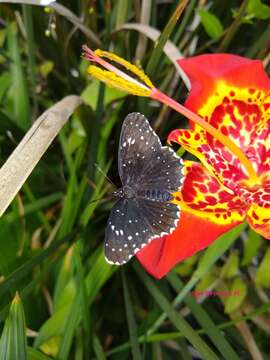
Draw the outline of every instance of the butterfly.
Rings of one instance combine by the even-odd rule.
[[[180,218],[180,208],[172,202],[174,193],[182,186],[184,178],[183,160],[170,148],[162,145],[158,136],[151,127],[145,116],[139,113],[130,113],[125,119],[122,126],[118,151],[118,169],[122,187],[112,194],[117,200],[111,211],[105,233],[105,258],[110,264],[121,265],[125,263],[142,248],[154,239],[173,232]]]

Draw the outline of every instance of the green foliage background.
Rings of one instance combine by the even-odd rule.
[[[157,281],[147,275],[134,259],[124,267],[113,267],[105,262],[103,252],[104,229],[112,203],[104,201],[89,203],[94,199],[104,196],[113,189],[95,167],[95,161],[119,185],[116,163],[118,139],[122,121],[128,112],[139,111],[148,116],[163,142],[171,129],[186,125],[184,120],[177,114],[146,99],[139,99],[114,90],[86,77],[87,63],[80,58],[81,45],[86,43],[93,48],[110,49],[124,58],[142,65],[156,85],[182,103],[188,92],[177,75],[171,60],[163,54],[163,43],[169,38],[185,57],[207,52],[228,52],[262,60],[269,71],[270,7],[259,0],[230,1],[188,1],[185,11],[176,22],[173,15],[179,1],[85,0],[66,0],[47,8],[22,4],[1,3],[0,8],[0,162],[4,162],[39,114],[66,95],[73,93],[81,95],[85,102],[74,114],[37,166],[5,214],[0,220],[0,317],[2,332],[0,343],[0,359],[26,359],[37,360],[60,359],[197,359],[269,359],[270,255],[269,244],[243,225],[222,237],[206,250],[181,263],[163,280]],[[121,28],[127,23],[140,23],[143,18],[147,25],[162,32],[161,40],[155,44],[135,31]],[[193,289],[200,291],[208,289],[217,290],[240,290],[241,296],[194,298],[190,293]]]

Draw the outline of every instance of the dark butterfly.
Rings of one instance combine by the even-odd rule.
[[[141,113],[131,113],[125,119],[122,126],[118,154],[118,166],[122,187],[112,194],[119,199],[111,211],[105,234],[105,257],[109,263],[120,265],[126,262],[142,248],[153,239],[170,233],[175,229],[180,217],[180,210],[178,206],[172,203],[173,197],[172,193],[179,190],[183,182],[183,160],[177,156],[173,150],[166,146],[162,146],[160,140],[151,127],[147,119]]]

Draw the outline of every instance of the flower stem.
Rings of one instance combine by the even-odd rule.
[[[207,122],[202,118],[193,112],[166,95],[157,89],[153,87],[151,94],[151,98],[152,98],[168,106],[186,117],[190,120],[204,128],[211,135],[229,149],[239,160],[245,168],[248,174],[251,181],[257,184],[258,180],[257,175],[251,163],[247,157],[241,149],[226,136],[222,134],[222,133]]]

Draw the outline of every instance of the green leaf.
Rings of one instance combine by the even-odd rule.
[[[0,360],[12,360],[16,359],[25,360],[27,359],[26,340],[26,327],[24,314],[23,307],[20,297],[17,293],[11,305],[8,318],[6,319],[4,327],[0,341]]]
[[[142,357],[138,341],[137,332],[137,326],[135,318],[131,300],[127,283],[126,276],[124,271],[122,271],[122,280],[124,293],[125,305],[127,319],[131,344],[133,358],[134,360],[138,360],[142,359]]]
[[[11,82],[11,76],[10,72],[3,72],[0,76],[0,103],[2,102],[5,95],[7,91],[10,86]]]
[[[222,269],[221,276],[221,277],[226,278],[228,279],[233,277],[237,274],[239,267],[239,257],[237,253],[235,252],[231,252],[225,264]]]
[[[69,303],[69,304],[62,308],[56,312],[46,321],[43,324],[39,331],[38,337],[35,339],[34,346],[37,348],[50,347],[49,341],[53,340],[52,346],[54,349],[53,353],[57,353],[59,349],[59,346],[61,338],[60,337],[63,333],[64,326],[65,322],[69,315],[72,304],[73,303]],[[56,344],[53,339],[57,339]]]
[[[166,314],[173,324],[198,351],[202,357],[209,360],[214,359],[218,359],[216,355],[206,343],[202,339],[192,328],[188,323],[173,307],[150,277],[136,264],[135,268],[141,279],[144,285],[157,303],[160,307]]]
[[[91,266],[90,270],[85,279],[85,284],[87,291],[87,297],[88,305],[94,301],[96,296],[102,287],[113,274],[116,270],[118,266],[112,266],[104,259],[103,243],[96,251],[91,259]]]
[[[69,241],[75,237],[75,232],[72,233],[72,234],[52,243],[49,247],[40,252],[35,256],[34,256],[27,261],[22,265],[17,268],[14,272],[8,275],[2,283],[0,283],[0,296],[4,293],[9,289],[11,285],[15,284],[20,280],[26,276],[35,266],[39,264],[45,259],[55,252],[56,249],[65,243]]]
[[[195,318],[212,341],[213,343],[224,357],[225,359],[230,360],[239,360],[239,358],[233,349],[230,344],[223,335],[214,322],[211,317],[204,309],[191,295],[187,295],[184,301],[192,313]],[[183,283],[175,274],[171,273],[167,277],[170,283],[177,293],[180,292],[183,287]]]
[[[217,39],[223,32],[224,31],[223,26],[219,19],[213,14],[210,12],[206,10],[201,9],[197,11],[201,19],[201,22],[207,34],[213,39]]]
[[[163,51],[164,45],[165,47],[166,42],[170,37],[187,3],[188,2],[184,0],[182,1],[178,1],[178,5],[177,7],[170,18],[164,29],[158,39],[156,43],[153,51],[147,65],[146,69],[146,73],[150,78],[154,73],[156,70],[157,72],[157,66]]]
[[[256,273],[255,279],[255,283],[259,286],[261,286],[270,289],[270,270],[269,272],[270,266],[270,248],[267,248],[266,252],[262,261]]]
[[[180,304],[191,289],[196,285],[198,281],[206,275],[209,270],[213,265],[236,240],[243,230],[247,224],[243,223],[234,228],[230,231],[221,236],[208,247],[204,253],[200,261],[196,270],[193,275],[180,292],[174,300],[172,305],[176,306]],[[148,331],[147,333],[152,334],[163,322],[166,318],[166,314],[164,312],[155,322]]]
[[[115,26],[117,30],[123,23],[128,22],[128,15],[129,5],[129,1],[125,0],[118,0],[117,3],[116,19]]]
[[[86,103],[87,104],[94,110],[96,110],[97,106],[97,102],[99,93],[99,86],[100,82],[96,80],[92,80],[90,84],[85,88],[81,94],[81,96]],[[121,91],[114,88],[108,87],[106,87],[105,93],[104,106],[106,106],[112,102],[112,101],[123,98],[127,96],[126,92]]]
[[[219,237],[211,246],[207,248],[202,257],[198,265],[197,269],[193,275],[193,277],[200,277],[200,278],[206,274],[208,270],[226,250],[234,243],[241,233],[247,224],[243,223],[234,228],[230,231]]]
[[[90,352],[89,351],[89,343],[88,339],[92,338],[91,337],[90,330],[90,320],[89,322],[90,317],[89,310],[87,302],[87,294],[86,285],[84,279],[84,270],[82,256],[81,251],[82,253],[82,246],[80,247],[80,243],[76,243],[75,246],[74,259],[76,271],[78,287],[80,292],[81,302],[81,311],[82,319],[84,334],[84,348],[86,353]]]
[[[97,336],[94,336],[93,343],[93,347],[97,360],[106,360],[106,357],[104,353],[101,345],[99,340]]]
[[[27,359],[30,360],[51,360],[52,358],[47,356],[43,354],[37,350],[30,347],[28,347],[27,350],[27,357],[28,355]]]
[[[83,274],[83,268],[79,251],[79,245],[75,243],[74,248],[74,261],[78,278],[77,293],[64,325],[62,339],[59,350],[57,355],[57,359],[62,360],[67,359],[70,351],[75,333],[76,328],[81,318],[84,325],[85,349],[87,349],[87,345],[90,338],[89,314],[87,304],[87,297],[85,284]]]
[[[244,250],[243,257],[241,261],[241,265],[244,266],[249,265],[254,257],[256,256],[261,245],[263,241],[262,237],[256,232],[250,228],[247,233],[247,239],[244,243]]]
[[[60,308],[63,307],[61,299],[63,292],[65,288],[68,284],[72,278],[73,270],[72,264],[72,260],[74,252],[74,246],[71,246],[66,252],[60,268],[58,273],[57,280],[54,291],[53,301],[55,310]]]
[[[2,217],[0,220],[0,249],[1,247],[0,256],[0,271],[1,275],[7,276],[13,270],[16,263],[17,257],[17,253],[19,249],[19,245],[18,238],[14,232],[14,225],[19,227],[19,231],[23,229],[18,222],[11,224],[8,223],[6,217]],[[11,214],[17,214],[14,208]],[[0,286],[1,288],[1,283]]]
[[[61,346],[62,337],[66,326],[69,326],[69,321],[71,321],[72,327],[71,325],[70,330],[66,336],[66,341],[70,343],[75,328],[82,319],[82,307],[79,305],[82,297],[78,296],[73,291],[73,295],[63,301],[58,298],[58,302],[63,304],[63,307],[58,309],[48,320],[44,322],[34,343],[35,347],[41,347],[48,346],[49,341],[57,339],[57,344],[53,343],[54,349],[54,353],[58,351]],[[88,306],[94,301],[97,294],[103,285],[113,273],[116,270],[104,260],[103,247],[100,246],[91,258],[91,268],[88,274],[84,279]],[[61,357],[64,352],[64,348],[61,352]],[[66,293],[62,295],[68,294]]]
[[[225,306],[225,312],[227,313],[231,313],[239,308],[242,304],[245,299],[247,292],[247,287],[244,281],[240,278],[236,278],[233,282],[231,288],[230,286],[228,296],[222,298]]]
[[[8,43],[9,53],[11,60],[11,65],[10,65],[12,77],[12,85],[10,91],[10,101],[12,102],[13,114],[16,122],[21,128],[26,130],[30,127],[31,123],[31,117],[30,110],[29,97],[26,80],[23,68],[20,54],[20,50],[18,40],[18,35],[16,23],[10,23],[8,30]]]
[[[184,261],[177,265],[177,266],[175,269],[175,271],[179,274],[183,276],[186,276],[190,275],[193,271],[195,265],[198,259],[198,254],[196,254],[188,258]]]
[[[54,358],[56,357],[59,347],[60,341],[60,337],[58,336],[51,338],[40,346],[40,349],[47,355],[49,355],[53,357]]]
[[[270,6],[267,5],[262,3],[261,0],[249,0],[247,7],[247,12],[249,15],[258,19],[266,20],[266,19],[270,18]]]
[[[74,300],[71,307],[63,329],[63,335],[62,339],[57,356],[57,359],[62,360],[66,360],[68,357],[72,343],[74,334],[75,334],[75,330],[78,325],[79,319],[78,312],[79,312],[81,308],[80,304],[81,300],[79,295]]]
[[[217,279],[217,276],[214,275],[212,270],[214,269],[212,267],[210,271],[204,275],[201,279],[197,284],[195,288],[195,291],[198,292],[202,292],[210,288]]]
[[[45,61],[39,66],[39,70],[42,76],[46,78],[53,70],[54,68],[54,64],[53,62],[48,60],[49,61]]]

